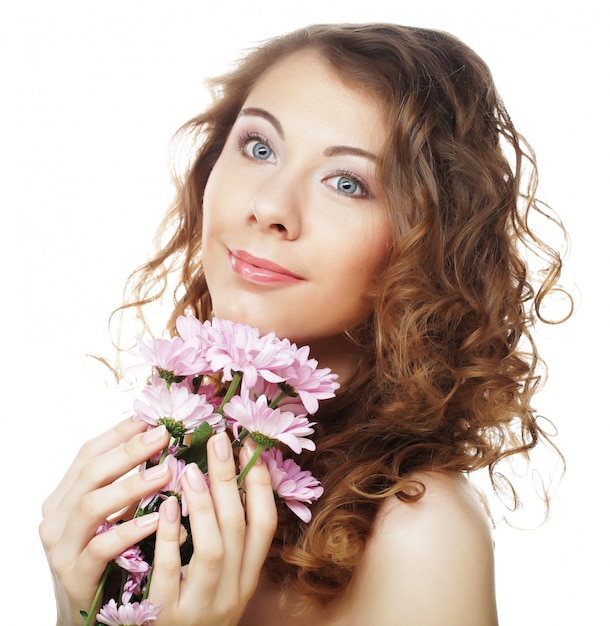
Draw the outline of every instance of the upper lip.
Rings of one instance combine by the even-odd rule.
[[[255,256],[243,250],[231,250],[231,254],[235,257],[249,264],[264,270],[268,270],[280,274],[299,279],[303,279],[303,277],[290,271],[282,266],[269,260]]]

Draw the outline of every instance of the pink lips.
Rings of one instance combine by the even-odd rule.
[[[285,268],[268,260],[256,257],[242,250],[229,250],[229,257],[232,268],[235,273],[242,278],[248,281],[265,285],[273,285],[290,284],[303,280],[303,278],[291,272]]]

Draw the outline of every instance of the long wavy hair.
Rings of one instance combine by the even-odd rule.
[[[159,230],[156,256],[129,277],[124,308],[133,307],[144,320],[145,306],[171,292],[174,299],[167,327],[172,334],[177,316],[189,313],[208,320],[213,311],[201,263],[202,192],[239,111],[254,84],[279,59],[306,49],[316,51],[341,81],[378,99],[384,105],[390,131],[381,156],[378,173],[395,234],[388,261],[373,294],[374,308],[370,318],[348,334],[358,347],[358,366],[335,400],[323,403],[315,453],[304,460],[326,489],[308,526],[291,516],[281,519],[277,545],[268,560],[268,573],[295,585],[300,596],[324,602],[346,586],[361,556],[381,502],[391,494],[411,502],[423,496],[423,485],[408,478],[416,470],[471,472],[486,467],[496,489],[495,468],[501,460],[516,454],[525,455],[546,436],[530,403],[541,379],[541,364],[530,330],[541,318],[542,301],[557,287],[562,257],[533,232],[530,219],[536,215],[555,223],[565,238],[562,226],[545,205],[536,200],[537,172],[533,151],[516,130],[498,94],[488,67],[471,49],[447,33],[387,24],[316,25],[276,38],[250,51],[231,72],[212,82],[212,106],[180,128],[178,147],[188,146],[190,156],[184,172],[176,175],[177,196]],[[525,259],[541,261],[542,274],[535,273]]]

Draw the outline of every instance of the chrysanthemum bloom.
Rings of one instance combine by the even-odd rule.
[[[157,497],[164,500],[173,495],[177,498],[181,505],[182,517],[188,516],[188,509],[186,499],[184,496],[181,484],[181,480],[186,468],[185,460],[179,459],[172,455],[168,455],[162,463],[169,465],[169,470],[170,478],[164,486],[156,492],[142,499],[139,508],[144,509]]]
[[[202,322],[193,315],[179,316],[176,320],[176,328],[179,336],[188,342],[193,342],[199,345],[201,353],[205,356],[207,349],[212,342],[211,330],[212,326],[210,321],[206,320]]]
[[[143,559],[141,550],[136,544],[126,550],[117,557],[114,561],[122,568],[131,573],[148,573],[150,570],[150,565]]]
[[[148,385],[142,391],[145,401],[137,399],[134,402],[134,409],[138,417],[153,426],[165,425],[172,436],[177,437],[190,433],[205,420],[213,427],[218,425],[222,421],[222,417],[214,411],[214,407],[208,403],[205,396],[191,393],[187,388],[174,385],[169,389],[154,385]]]
[[[143,559],[139,545],[134,545],[124,551],[117,557],[114,560],[116,564],[128,572],[125,583],[122,590],[122,604],[128,603],[134,593],[139,593],[141,592],[144,581],[151,571],[151,566]],[[97,528],[96,535],[112,530],[117,525],[106,520],[106,521]]]
[[[296,350],[294,360],[289,366],[278,371],[279,375],[283,377],[284,383],[279,386],[283,389],[298,394],[308,413],[312,415],[319,409],[319,400],[335,397],[335,390],[340,386],[336,381],[338,375],[331,373],[330,368],[318,368],[317,360],[309,358],[309,346],[304,346]]]
[[[139,546],[136,545],[129,548],[122,553],[115,559],[115,563],[128,572],[127,579],[123,586],[122,603],[125,604],[129,602],[134,593],[139,593],[142,589],[142,584],[151,571],[151,566],[144,560]]]
[[[207,372],[209,367],[205,354],[201,351],[199,342],[195,340],[186,340],[180,337],[174,337],[170,339],[159,338],[149,341],[138,339],[139,353],[146,361],[151,366],[157,370],[162,378],[169,382],[179,381],[182,377]]]
[[[308,436],[314,433],[313,427],[314,423],[310,422],[305,415],[296,416],[292,412],[279,409],[271,409],[268,405],[266,395],[261,395],[255,401],[241,396],[234,396],[224,407],[225,416],[231,420],[234,436],[238,438],[240,429],[245,428],[255,442],[266,447],[272,447],[279,441],[291,448],[295,453],[301,453],[302,449],[315,450],[315,443]]]
[[[254,386],[243,395],[248,396],[255,400],[261,395],[265,395],[270,406],[299,415],[308,413],[297,393],[287,393],[282,387],[284,382],[276,383],[271,383],[261,378],[259,378]]]
[[[155,604],[148,600],[118,606],[115,600],[111,599],[107,604],[103,606],[96,617],[99,622],[108,626],[150,626],[150,622],[155,621],[162,607],[160,604]]]
[[[294,357],[290,344],[277,338],[273,332],[261,337],[259,331],[254,327],[225,320],[214,318],[211,324],[211,331],[212,342],[207,354],[212,369],[216,372],[222,371],[224,381],[230,381],[233,377],[233,372],[242,372],[242,385],[249,389],[254,385],[259,376],[271,382],[279,382],[283,380],[275,371],[280,368],[285,368],[291,363]]]
[[[272,487],[277,496],[301,519],[307,523],[311,520],[312,514],[306,505],[318,500],[323,492],[323,488],[318,480],[308,470],[304,470],[292,459],[288,458],[284,459],[279,449],[264,450],[261,455],[270,472]]]

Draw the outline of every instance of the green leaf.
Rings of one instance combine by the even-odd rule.
[[[207,455],[206,446],[207,442],[214,433],[213,429],[208,422],[202,422],[195,430],[192,436],[191,444],[187,447],[180,450],[177,454],[176,457],[183,460],[187,463],[196,463],[203,473],[207,473]]]

